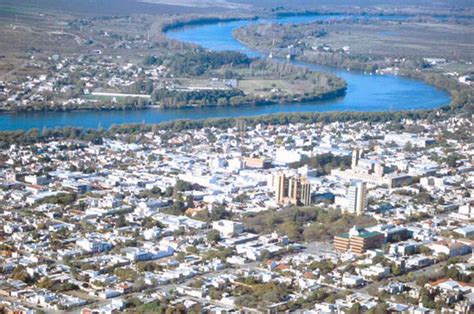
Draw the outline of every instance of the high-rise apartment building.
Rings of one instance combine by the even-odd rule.
[[[275,194],[276,202],[280,204],[284,202],[285,197],[287,197],[289,190],[289,181],[284,173],[281,172],[274,175],[274,182]]]
[[[358,215],[362,215],[367,206],[367,188],[365,183],[361,181],[357,181],[350,186],[347,193],[347,206],[345,209],[347,212],[354,213]]]
[[[353,169],[357,167],[361,158],[363,154],[363,151],[358,148],[357,148],[352,151],[352,157],[351,168]]]
[[[274,175],[275,198],[277,203],[282,204],[291,204],[299,206],[307,206],[311,204],[311,186],[309,182],[306,177],[302,176],[289,177],[284,173],[281,172]]]

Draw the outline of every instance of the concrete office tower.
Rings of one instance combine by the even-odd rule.
[[[361,149],[357,148],[354,148],[352,152],[352,159],[351,168],[353,169],[357,167],[359,163],[359,160],[362,158],[363,152]]]
[[[280,172],[274,175],[275,193],[275,198],[277,203],[282,205],[291,204],[299,206],[309,206],[311,203],[311,186],[309,182],[306,177],[300,176],[292,177],[288,177],[283,173]]]
[[[374,165],[374,173],[376,176],[383,177],[384,173],[384,165],[382,163],[378,162]]]
[[[286,177],[287,176],[283,173],[279,173],[275,175],[274,184],[275,188],[275,192],[276,202],[280,204],[283,203],[285,198],[288,194],[288,190],[289,182]]]
[[[309,206],[311,203],[311,196],[310,183],[308,182],[306,177],[296,177],[289,180],[289,186],[288,197],[291,203],[298,205]]]
[[[348,190],[347,197],[347,212],[354,213],[358,215],[362,215],[365,210],[367,206],[367,193],[366,182],[358,181],[352,185]]]
[[[352,152],[352,158],[351,167],[353,170],[356,166],[357,168],[359,158],[358,149],[354,149]]]

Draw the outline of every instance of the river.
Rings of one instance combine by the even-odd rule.
[[[231,107],[215,107],[172,109],[151,109],[131,111],[89,111],[55,112],[36,112],[0,114],[0,130],[12,130],[38,128],[49,128],[69,126],[88,128],[102,127],[107,128],[114,124],[131,123],[157,123],[181,119],[199,119],[264,115],[279,113],[304,112],[349,111],[395,111],[438,108],[451,102],[449,94],[421,81],[393,75],[370,75],[359,72],[342,70],[298,61],[293,61],[298,65],[317,70],[333,73],[347,81],[348,88],[345,96],[331,100],[305,103],[293,103],[259,106]],[[269,20],[243,20],[181,27],[167,31],[168,36],[173,39],[197,44],[212,50],[231,50],[240,51],[252,56],[261,56],[258,52],[252,51],[236,40],[231,34],[234,29],[253,23],[302,23],[314,21],[347,17],[343,15],[334,16],[320,15],[307,15],[303,16],[292,16]],[[377,18],[397,20],[407,18],[402,16],[386,16]]]

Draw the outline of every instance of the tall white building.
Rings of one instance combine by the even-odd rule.
[[[358,215],[362,215],[367,206],[367,190],[366,183],[361,181],[357,181],[351,185],[348,189],[346,197],[346,205],[347,206],[343,207],[344,211],[351,213],[354,213]]]
[[[350,187],[348,193],[347,197],[349,202],[348,210],[358,215],[362,215],[367,207],[367,184],[361,181],[357,181]]]

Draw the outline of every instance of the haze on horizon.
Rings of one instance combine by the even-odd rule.
[[[45,0],[41,1],[29,0],[24,0],[20,2],[13,0],[3,0],[0,4],[0,8],[14,8],[45,9],[61,11],[73,14],[97,15],[110,14],[174,14],[197,13],[212,13],[230,11],[236,11],[251,12],[256,9],[272,9],[276,8],[293,9],[313,9],[321,7],[388,7],[433,7],[437,8],[468,9],[474,8],[473,1],[467,0],[438,0],[434,1],[426,0],[324,0],[317,1],[307,0],[295,0],[290,2],[281,0],[208,0],[204,1],[192,0]],[[0,15],[6,14],[0,10]]]

